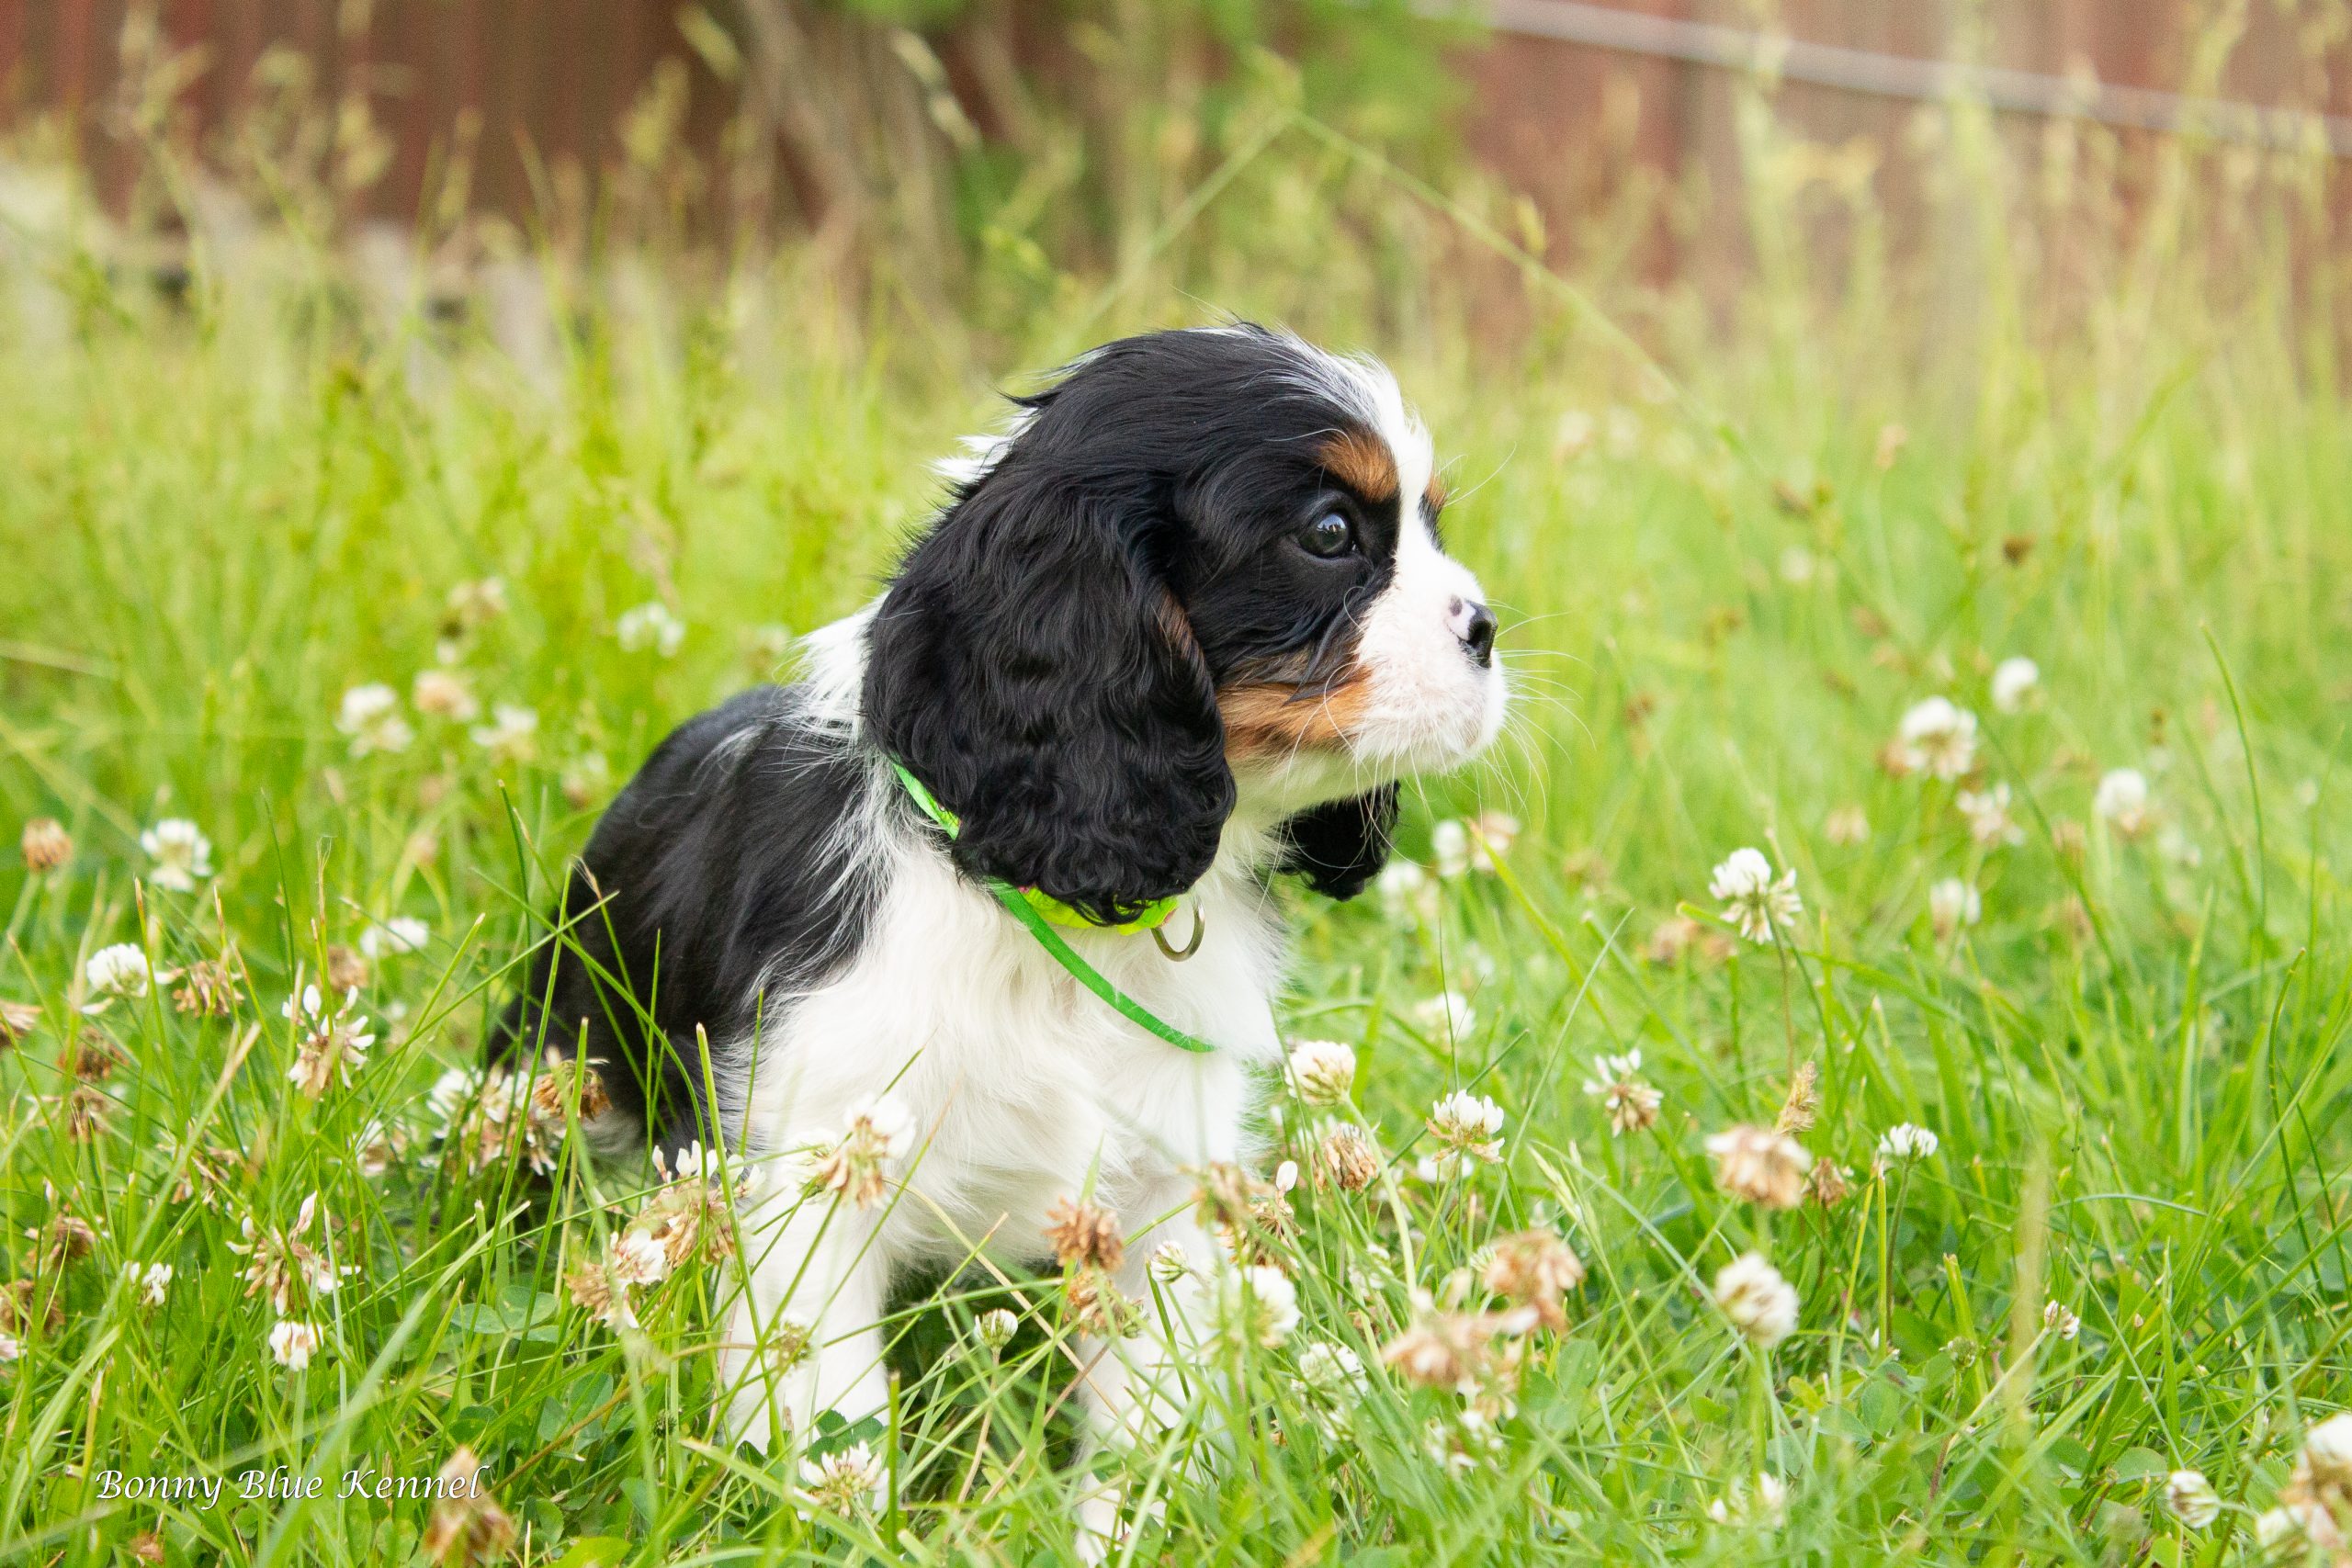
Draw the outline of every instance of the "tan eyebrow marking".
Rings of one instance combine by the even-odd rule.
[[[1362,431],[1343,431],[1327,438],[1317,453],[1325,468],[1368,501],[1377,502],[1393,500],[1399,491],[1400,482],[1394,457],[1384,442]]]

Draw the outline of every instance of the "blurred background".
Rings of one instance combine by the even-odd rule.
[[[2325,291],[2341,263],[2347,8],[2311,0],[1494,0],[1483,6],[1265,0],[0,0],[0,233],[20,245],[70,225],[110,277],[142,269],[166,296],[287,236],[356,262],[363,288],[487,328],[527,361],[582,294],[673,293],[775,273],[797,330],[870,347],[877,328],[911,327],[924,355],[997,366],[1070,346],[1106,320],[1255,310],[1357,338],[1512,352],[1565,310],[1525,276],[1532,261],[1576,281],[1657,353],[1698,351],[1761,279],[1781,309],[1856,307],[1931,345],[2000,278],[2026,327],[2068,331],[2133,256],[2170,265],[2194,252],[2199,285]],[[17,301],[36,333],[72,288],[57,282]],[[605,264],[621,254],[659,258],[660,287]]]

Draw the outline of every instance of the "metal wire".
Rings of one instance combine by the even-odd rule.
[[[1431,6],[1442,14],[1471,17],[1498,30],[1905,100],[1929,102],[1980,101],[1996,109],[2203,138],[2245,145],[2352,156],[2352,118],[1944,60],[1922,59],[1772,36],[1715,24],[1645,15],[1578,0],[1487,0],[1482,8]]]

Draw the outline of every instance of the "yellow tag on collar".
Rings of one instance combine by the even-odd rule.
[[[1106,926],[1057,898],[1034,888],[1018,889],[1023,899],[1044,919],[1057,926],[1072,929],[1107,930],[1130,934],[1150,931],[1164,925],[1177,909],[1180,900],[1172,897],[1154,901],[1134,919],[1119,924]]]

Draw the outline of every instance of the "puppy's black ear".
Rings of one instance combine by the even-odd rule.
[[[1356,897],[1381,870],[1389,856],[1398,808],[1398,785],[1391,782],[1363,795],[1326,803],[1290,818],[1283,828],[1288,844],[1282,869],[1303,875],[1316,892],[1341,901]]]
[[[1094,491],[1017,453],[966,489],[894,579],[870,630],[863,717],[873,741],[909,768],[961,822],[952,853],[964,871],[1040,890],[1107,924],[1133,919],[1148,902],[1186,890],[1209,868],[1235,795],[1212,679],[1183,614],[1154,563],[1176,523],[1147,489]]]

